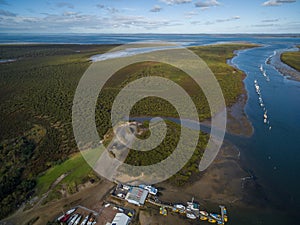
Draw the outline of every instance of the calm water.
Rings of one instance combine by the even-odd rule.
[[[269,199],[270,204],[273,208],[280,209],[280,212],[269,209],[262,211],[252,210],[254,211],[232,210],[231,215],[232,220],[229,224],[298,224],[292,215],[295,215],[300,208],[300,179],[298,179],[300,170],[300,82],[289,80],[284,77],[270,65],[265,64],[266,59],[276,51],[294,48],[295,45],[300,45],[300,38],[235,35],[220,36],[218,35],[41,35],[37,36],[27,35],[17,35],[13,36],[3,34],[0,38],[0,43],[72,43],[87,44],[91,43],[100,44],[121,44],[136,41],[145,41],[158,40],[175,42],[185,46],[202,45],[217,43],[237,41],[246,41],[254,43],[263,44],[263,47],[242,51],[232,61],[236,66],[245,72],[248,75],[244,81],[248,94],[248,100],[245,109],[250,121],[252,122],[255,132],[251,138],[233,139],[234,144],[240,148],[243,162],[253,171],[262,185]],[[267,112],[269,124],[263,123],[263,117],[264,113],[263,109],[259,104],[258,96],[255,90],[254,83],[254,79],[259,84],[262,98]],[[270,81],[268,82],[258,67],[262,64]]]

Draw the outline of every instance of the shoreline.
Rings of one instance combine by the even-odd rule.
[[[276,54],[272,57],[269,59],[267,63],[275,68],[280,74],[288,79],[296,81],[300,81],[300,71],[298,71],[292,67],[282,61],[282,54],[289,52],[296,52],[294,51],[288,50],[276,52]],[[298,47],[297,50],[299,50]]]

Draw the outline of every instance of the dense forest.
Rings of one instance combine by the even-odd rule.
[[[72,102],[77,85],[81,77],[90,64],[89,57],[93,55],[105,52],[115,46],[86,45],[3,45],[0,48],[0,116],[0,209],[0,218],[4,217],[15,210],[33,194],[36,187],[36,180],[38,176],[48,169],[65,161],[71,153],[78,151],[73,135],[71,116]],[[110,120],[110,111],[113,100],[123,86],[129,82],[138,78],[146,76],[159,75],[173,80],[179,84],[189,93],[196,105],[201,120],[209,118],[210,112],[206,99],[199,87],[193,83],[192,79],[176,68],[156,62],[145,62],[126,67],[116,73],[109,81],[100,94],[96,110],[96,119],[99,136],[103,137],[111,127]],[[239,95],[243,92],[242,73],[226,64],[226,60],[232,57],[234,50],[251,47],[250,45],[237,44],[235,45],[223,45],[200,47],[195,47],[191,49],[205,60],[216,76],[222,88],[227,105],[234,103]],[[140,101],[131,111],[132,116],[177,116],[176,112],[172,106],[161,99],[147,98]],[[144,156],[137,157],[132,151],[127,160],[133,164],[152,164],[154,159],[153,154],[161,156],[157,159],[163,158],[172,152],[171,148],[162,155],[160,151],[176,144],[178,129],[175,125],[170,125],[171,129],[159,149],[147,152]],[[195,153],[190,162],[177,174],[176,183],[181,184],[187,180],[192,171],[196,171],[195,166],[207,141],[206,135],[200,134],[199,148]],[[13,61],[4,62],[8,59]]]

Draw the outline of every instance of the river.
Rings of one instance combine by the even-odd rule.
[[[249,42],[263,45],[261,47],[247,50],[239,51],[237,56],[232,59],[231,63],[246,73],[246,77],[244,81],[248,96],[245,111],[254,128],[254,134],[249,138],[230,138],[234,145],[238,146],[241,152],[241,160],[254,174],[266,194],[269,206],[263,210],[254,208],[245,210],[234,208],[230,211],[231,224],[241,225],[268,224],[298,224],[295,218],[300,208],[300,180],[297,175],[300,171],[300,82],[288,79],[277,71],[272,64],[265,63],[276,53],[295,49],[295,45],[300,45],[300,38],[287,35],[282,36],[252,35],[160,35],[152,34],[134,35],[120,35],[116,34],[104,35],[97,34],[93,35],[85,35],[2,35],[0,43],[64,43],[87,44],[121,44],[136,41],[158,40],[175,42],[183,46],[192,46],[231,42]],[[259,87],[259,96],[255,85],[255,81]],[[266,77],[260,69],[261,64]],[[267,117],[264,124],[264,116],[265,112]]]

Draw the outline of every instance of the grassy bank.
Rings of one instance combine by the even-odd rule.
[[[298,48],[298,51],[296,52],[286,52],[281,54],[281,60],[286,64],[300,72],[300,52]],[[298,46],[296,47],[300,48],[300,46]]]

